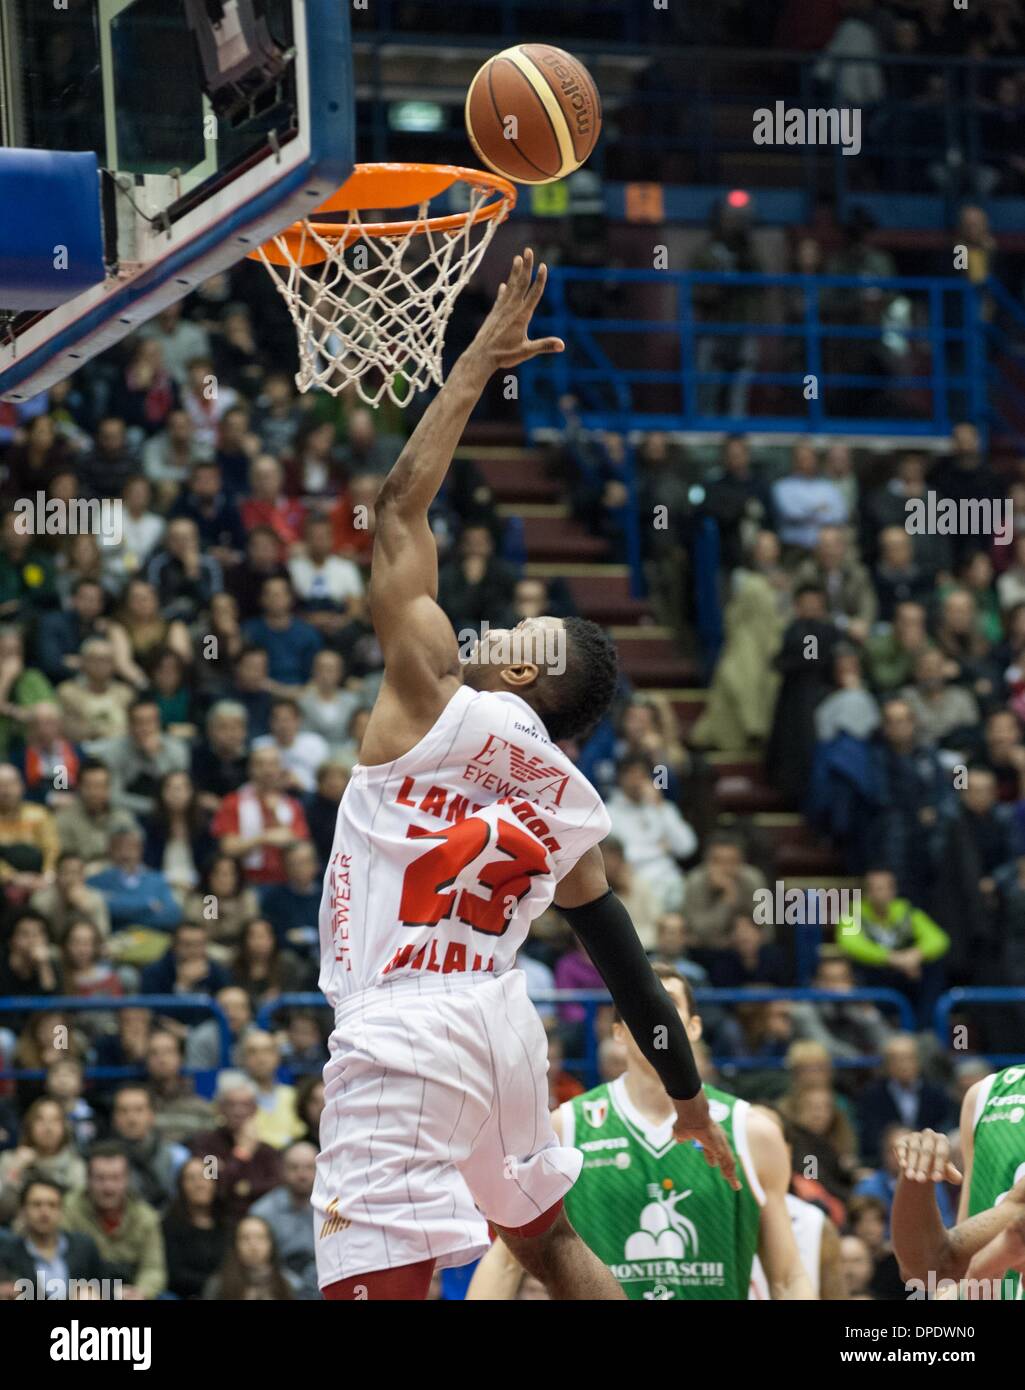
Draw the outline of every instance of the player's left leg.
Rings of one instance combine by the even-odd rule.
[[[323,1298],[328,1301],[421,1301],[426,1300],[435,1266],[433,1258],[408,1265],[376,1271],[346,1278],[322,1288]]]
[[[498,1227],[502,1239],[523,1268],[542,1283],[553,1300],[625,1300],[625,1293],[608,1268],[581,1239],[571,1226],[560,1203],[528,1226],[514,1230]]]

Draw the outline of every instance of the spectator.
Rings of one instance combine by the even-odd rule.
[[[176,407],[165,418],[163,431],[150,437],[141,450],[141,462],[144,475],[154,487],[160,505],[164,508],[174,504],[198,465],[210,456],[212,446],[200,442],[188,411]]]
[[[924,603],[932,592],[933,579],[915,560],[912,537],[903,527],[893,526],[884,529],[879,536],[879,558],[874,577],[875,588],[879,601],[879,619],[884,622],[892,622],[899,604]]]
[[[870,1289],[874,1268],[871,1253],[863,1240],[855,1235],[843,1235],[840,1242],[841,1269],[846,1301],[873,1301]]]
[[[160,313],[140,330],[140,338],[153,337],[161,344],[163,359],[179,386],[184,386],[188,376],[189,364],[198,358],[206,357],[211,349],[208,334],[204,327],[183,315],[184,301],[175,301],[163,308]]]
[[[350,766],[340,758],[322,764],[317,775],[317,786],[315,794],[308,799],[306,809],[309,831],[320,862],[326,865],[331,857],[339,804],[350,777]]]
[[[246,542],[244,559],[228,571],[225,582],[227,591],[236,599],[239,617],[244,624],[253,619],[260,613],[264,580],[271,578],[288,579],[288,572],[282,562],[281,546],[277,536],[269,527],[259,527],[250,532]]]
[[[182,393],[182,405],[191,423],[196,446],[205,456],[219,446],[219,425],[238,399],[238,394],[233,387],[217,383],[212,360],[203,354],[189,361],[186,368],[186,378]]]
[[[16,768],[9,764],[0,764],[0,883],[9,895],[13,893],[22,898],[52,883],[60,846],[54,818],[46,808],[26,800],[24,783]]]
[[[297,1296],[306,1300],[320,1299],[317,1275],[313,1213],[311,1205],[317,1150],[315,1145],[295,1139],[283,1152],[283,1183],[256,1202],[251,1209],[251,1216],[263,1219],[272,1233],[283,1270],[292,1275],[296,1284]]]
[[[256,404],[255,429],[266,452],[276,457],[284,457],[291,452],[306,423],[312,428],[323,428],[313,417],[304,417],[298,403],[293,376],[286,371],[270,370],[264,377]],[[301,492],[317,491],[302,485]],[[330,438],[333,444],[333,429]]]
[[[95,434],[95,445],[93,451],[79,462],[78,469],[81,497],[98,499],[119,497],[128,479],[140,470],[140,461],[134,448],[129,444],[125,419],[116,416],[107,416],[99,421]]]
[[[295,1106],[295,1090],[293,1086],[278,1082],[277,1075],[280,1062],[280,1046],[272,1035],[259,1029],[254,1029],[248,1032],[242,1044],[243,1069],[256,1088],[257,1112],[253,1131],[257,1138],[277,1149],[284,1149],[303,1130]]]
[[[277,749],[284,772],[283,788],[297,795],[314,791],[317,771],[328,758],[330,751],[326,740],[316,733],[301,728],[302,714],[298,701],[290,698],[276,698],[271,706],[270,733],[254,740],[253,748],[273,747]]]
[[[235,659],[233,673],[233,683],[228,693],[232,703],[241,705],[247,717],[250,738],[263,737],[269,730],[270,714],[274,699],[270,686],[268,653],[261,646],[244,646]]]
[[[119,377],[115,379],[110,398],[110,410],[124,421],[129,430],[149,436],[156,434],[165,423],[168,416],[178,405],[178,386],[165,366],[162,343],[158,338],[152,337],[135,341]]]
[[[267,919],[272,924],[279,945],[295,947],[304,952],[316,952],[318,945],[318,925],[323,886],[323,878],[314,845],[308,841],[300,841],[287,848],[284,855],[286,883],[269,887],[264,894],[264,907]]]
[[[46,611],[40,616],[35,642],[36,659],[44,674],[55,684],[72,679],[80,670],[80,652],[85,641],[91,637],[101,636],[105,623],[103,616],[106,598],[103,586],[93,579],[80,579],[72,588],[69,605],[66,609]]]
[[[260,886],[285,882],[283,851],[295,841],[310,838],[302,807],[299,802],[281,792],[282,768],[278,750],[272,746],[252,750],[249,760],[250,780],[237,791],[225,797],[211,827],[212,834],[219,838],[221,851],[243,862],[250,882]]]
[[[91,920],[82,919],[72,922],[64,938],[62,956],[63,989],[67,995],[81,997],[121,997],[125,992],[119,975],[105,956],[105,937]],[[86,1015],[82,1029],[94,1035],[104,1016],[95,1013]]]
[[[109,914],[103,895],[86,884],[86,862],[80,854],[62,850],[57,862],[53,884],[34,893],[28,905],[42,915],[49,924],[55,944],[63,943],[71,923],[85,920],[93,923],[104,938],[109,934],[110,926]]]
[[[349,724],[354,713],[365,705],[366,699],[362,682],[352,679],[343,686],[345,671],[344,659],[335,650],[323,649],[314,656],[311,680],[301,693],[298,703],[301,712],[304,729],[326,740],[329,749],[344,743]]]
[[[772,486],[772,502],[778,524],[777,528],[781,542],[792,551],[801,554],[813,551],[816,547],[823,527],[843,527],[848,522],[847,505],[841,491],[833,481],[820,476],[818,459],[812,445],[803,442],[795,444],[792,455],[792,471]]]
[[[52,1098],[41,1097],[29,1105],[22,1120],[18,1146],[0,1153],[0,1188],[16,1190],[32,1174],[58,1183],[65,1192],[77,1190],[85,1184],[86,1167],[75,1146],[69,1121],[60,1102]]]
[[[61,717],[69,739],[74,743],[124,736],[128,727],[128,709],[136,695],[131,686],[115,678],[115,654],[111,641],[96,635],[85,640],[80,649],[81,668],[78,674],[61,683],[57,690]]]
[[[1001,802],[1014,802],[1025,798],[1025,746],[1022,741],[1021,728],[1014,713],[1007,710],[996,710],[986,719],[984,730],[985,749],[977,762],[992,773],[996,780],[998,797]]]
[[[161,780],[170,771],[185,771],[188,766],[189,755],[185,744],[171,735],[161,731],[159,707],[155,700],[142,695],[130,709],[128,734],[124,736],[90,742],[86,749],[90,756],[102,762],[110,769],[114,793],[118,803],[144,819],[153,813]]]
[[[885,1232],[888,1238],[891,1211],[900,1171],[895,1149],[897,1143],[908,1136],[911,1131],[906,1122],[900,1120],[886,1125],[881,1134],[878,1161],[875,1171],[861,1178],[854,1188],[855,1198],[873,1198],[883,1204],[885,1215]],[[944,1184],[936,1184],[935,1194],[944,1225],[950,1227],[956,1224],[957,1217]]]
[[[167,995],[177,994],[196,995],[213,995],[228,985],[228,972],[224,967],[210,957],[206,930],[202,924],[181,921],[175,928],[170,946],[161,957],[145,967],[142,973],[141,989],[144,994]],[[176,1017],[172,1010],[164,1010],[168,1017]]]
[[[838,1111],[836,1095],[830,1087],[822,1085],[804,1087],[796,1093],[791,1118],[794,1138],[793,1163],[796,1172],[816,1172],[826,1193],[841,1203],[845,1203],[850,1193],[854,1161],[854,1154],[837,1146],[844,1141],[836,1137],[844,1131],[838,1128]]]
[[[210,1102],[195,1094],[194,1082],[183,1074],[183,1047],[178,1037],[167,1028],[153,1030],[145,1040],[143,1053],[147,1084],[153,1102],[156,1130],[165,1142],[188,1144],[197,1132],[207,1130],[215,1117]]]
[[[228,1056],[231,1067],[241,1067],[243,1042],[254,1028],[253,1011],[249,996],[245,990],[229,984],[216,991],[215,1000],[227,1023],[229,1038]],[[216,1071],[223,1063],[223,1043],[220,1021],[215,1018],[208,1018],[191,1028],[188,1035],[185,1054],[186,1066],[201,1071]]]
[[[900,697],[911,711],[920,738],[925,743],[963,750],[972,743],[975,726],[979,723],[979,710],[975,698],[968,690],[947,682],[945,657],[936,648],[926,648],[917,657],[914,668],[915,682],[900,692]]]
[[[112,836],[123,831],[139,831],[138,823],[130,811],[113,805],[111,775],[106,766],[100,762],[84,761],[79,772],[78,791],[71,804],[58,811],[55,822],[62,854],[76,856],[84,864],[86,876],[96,874],[108,866]]]
[[[45,919],[33,910],[23,910],[15,916],[7,931],[0,960],[0,997],[15,996],[56,995],[59,991],[59,974],[54,964],[51,944]],[[17,1022],[17,1016],[0,1015],[0,1026],[7,1025],[12,1016]]]
[[[73,1281],[101,1281],[108,1274],[95,1242],[89,1235],[65,1229],[62,1204],[65,1190],[61,1184],[39,1171],[29,1171],[18,1194],[17,1231],[0,1250],[0,1279],[25,1280],[33,1292],[43,1283],[48,1301],[63,1301],[69,1298]]]
[[[306,507],[297,497],[284,495],[285,472],[275,457],[263,453],[252,460],[249,472],[250,495],[241,503],[241,515],[245,530],[250,531],[257,526],[263,526],[273,531],[285,548],[296,546],[301,539],[306,517]]]
[[[729,374],[729,385],[702,381],[698,389],[700,411],[706,415],[745,416],[751,376],[758,364],[758,338],[742,333],[726,335],[702,333],[696,338],[696,366],[699,373]],[[735,207],[725,199],[716,206],[708,235],[693,258],[690,268],[697,271],[727,273],[732,272],[749,273],[761,270],[753,239],[749,207]],[[717,323],[751,324],[757,317],[757,293],[743,283],[734,284],[718,282],[694,286],[695,315],[701,320]]]
[[[222,700],[214,704],[207,713],[205,724],[205,739],[194,745],[192,757],[192,778],[198,794],[199,806],[208,813],[216,813],[222,798],[238,790],[247,778],[247,713],[244,705],[234,701]]]
[[[221,468],[214,459],[198,460],[192,468],[185,487],[175,501],[169,513],[171,520],[181,519],[191,521],[197,529],[200,547],[205,556],[223,568],[235,565],[246,548],[246,530],[236,504],[223,490]]]
[[[162,1227],[168,1270],[168,1290],[179,1299],[199,1299],[203,1289],[223,1260],[227,1232],[218,1218],[217,1206],[218,1178],[208,1172],[203,1158],[192,1156],[182,1164],[177,1174],[177,1194],[163,1219]]]
[[[735,989],[753,985],[784,985],[790,983],[790,973],[785,955],[782,949],[769,940],[765,927],[758,924],[748,912],[739,909],[734,914],[720,946],[692,954],[707,968],[711,984],[716,988]],[[688,922],[693,924],[688,910]]]
[[[913,1131],[929,1127],[943,1132],[951,1120],[951,1106],[945,1090],[922,1078],[918,1041],[911,1034],[898,1034],[886,1044],[881,1076],[866,1088],[859,1101],[859,1129],[861,1140],[861,1156],[866,1163],[876,1167],[883,1159],[883,1141],[887,1128],[894,1124],[900,1124]]]
[[[684,882],[679,863],[690,858],[698,847],[695,835],[676,807],[666,799],[653,781],[651,765],[642,757],[632,756],[621,761],[617,774],[617,786],[607,803],[612,833],[623,845],[627,860],[635,870],[638,877],[648,883],[657,895],[663,911],[680,906],[683,896]]]
[[[103,1034],[95,1041],[95,1063],[101,1066],[142,1068],[145,1063],[153,1021],[151,1012],[148,1008],[126,1007],[116,1011],[116,1032]]]
[[[56,805],[76,790],[80,765],[78,750],[70,740],[64,737],[60,710],[56,704],[44,699],[31,707],[25,722],[25,739],[20,750],[15,754],[15,763],[25,782],[27,799],[52,806]]]
[[[839,527],[829,526],[820,528],[814,556],[802,562],[795,577],[797,588],[808,585],[821,589],[825,595],[829,617],[839,631],[851,641],[860,644],[866,640],[875,621],[877,608],[876,597],[867,569],[850,554],[846,533]]]
[[[815,733],[819,744],[845,734],[860,740],[868,739],[880,725],[880,714],[877,701],[864,686],[861,656],[856,649],[841,644],[835,648],[833,672],[834,690],[817,705],[814,716]]]
[[[125,1153],[129,1164],[132,1191],[155,1210],[162,1213],[168,1206],[176,1189],[178,1172],[188,1157],[188,1151],[181,1144],[170,1144],[161,1138],[156,1128],[153,1106],[146,1085],[129,1083],[121,1086],[115,1094],[111,1120],[111,1136]]]
[[[766,754],[766,767],[772,782],[789,802],[800,804],[807,795],[815,749],[815,715],[817,708],[830,692],[830,680],[838,634],[827,613],[824,590],[814,586],[805,586],[795,593],[795,617],[783,634],[782,645],[775,664],[782,677]]]
[[[740,565],[759,531],[770,518],[772,505],[769,490],[763,482],[754,476],[751,465],[751,450],[747,439],[740,435],[731,435],[724,439],[719,467],[709,480],[704,505],[707,511],[715,520],[719,528],[723,569],[729,574]]]
[[[159,611],[159,597],[154,586],[142,578],[135,578],[127,585],[117,621],[110,624],[109,633],[114,650],[115,670],[120,677],[141,692],[149,686],[149,678],[145,667],[156,653],[167,648],[175,650],[187,664],[192,660],[191,643],[187,627],[181,620],[164,618]]]
[[[346,623],[349,610],[362,599],[363,581],[359,570],[353,561],[332,553],[332,526],[328,517],[311,513],[306,519],[303,530],[304,547],[289,560],[288,569],[293,588],[301,604],[303,617],[325,637],[340,631]]]
[[[221,468],[225,490],[232,498],[237,498],[246,491],[250,462],[259,449],[259,439],[249,430],[249,412],[244,406],[233,405],[223,413],[217,434],[217,447],[215,457]]]
[[[199,530],[195,521],[185,515],[170,519],[163,543],[146,567],[147,579],[156,591],[161,613],[173,625],[177,621],[190,621],[209,605],[213,595],[221,589],[223,581],[220,565],[213,557],[202,553]],[[169,646],[178,649],[183,659],[188,659],[192,653],[175,643],[169,630]]]
[[[133,964],[145,964],[166,949],[168,935],[181,921],[181,909],[165,876],[159,871],[147,868],[142,861],[143,835],[137,827],[116,830],[111,836],[110,851],[111,865],[88,879],[90,886],[102,892],[108,905],[113,933],[130,933],[118,946],[121,958]]]
[[[478,630],[485,619],[494,627],[504,627],[509,614],[509,600],[516,578],[513,569],[496,555],[494,537],[486,525],[475,524],[465,528],[460,538],[457,555],[443,564],[439,571],[438,600],[458,635]]]
[[[243,924],[259,915],[259,902],[253,890],[247,886],[238,860],[227,855],[217,854],[209,861],[197,891],[187,897],[184,908],[186,920],[203,924],[208,930],[211,956],[225,964],[240,940]],[[267,893],[278,891],[272,887]]]
[[[31,720],[35,709],[44,702],[52,701],[54,692],[46,676],[39,670],[25,666],[25,640],[20,629],[13,627],[0,628],[0,756],[6,757],[11,747],[22,743],[25,728]]]
[[[244,925],[237,950],[233,972],[233,980],[248,992],[254,1010],[280,995],[304,990],[312,986],[309,970],[293,951],[280,945],[273,925],[264,917],[258,917]]]
[[[97,1129],[96,1110],[84,1097],[84,1066],[78,1058],[68,1056],[52,1063],[47,1072],[45,1095],[59,1102],[68,1120],[75,1146],[81,1151],[95,1140]]]
[[[203,1299],[218,1301],[259,1300],[286,1301],[296,1297],[293,1287],[279,1263],[273,1235],[267,1222],[257,1217],[246,1216],[241,1218],[231,1237],[231,1247],[219,1269],[204,1287]]]
[[[320,1147],[319,1133],[321,1116],[324,1106],[324,1084],[321,1075],[311,1075],[303,1078],[297,1085],[296,1110],[305,1129],[296,1142],[310,1142],[319,1153]]]
[[[755,892],[766,888],[766,879],[760,870],[744,862],[743,845],[738,838],[728,833],[718,833],[706,842],[702,863],[686,875],[684,899],[693,946],[705,949],[721,949],[726,948],[737,912],[752,913]]]
[[[197,886],[202,871],[216,851],[216,843],[208,829],[208,818],[200,805],[190,774],[184,771],[171,771],[162,778],[154,813],[146,822],[144,859],[149,867],[160,870],[178,897],[183,901],[186,894]]]
[[[913,1001],[922,1028],[930,1025],[935,1004],[944,983],[944,969],[939,963],[951,946],[948,936],[930,917],[905,898],[897,896],[896,876],[889,869],[873,869],[865,876],[863,895],[855,915],[841,918],[836,942],[858,966],[864,984],[871,987],[896,989]]]
[[[793,1010],[795,1027],[802,1038],[819,1044],[827,1050],[832,1059],[850,1060],[881,1053],[892,1032],[876,1005],[869,1002],[820,1001],[815,1003],[794,1003]],[[813,988],[838,994],[849,994],[855,989],[856,983],[852,961],[833,947],[820,947],[815,975],[811,983]]]
[[[959,503],[964,502],[992,501],[1004,495],[1001,483],[992,469],[983,459],[977,427],[972,422],[962,421],[954,426],[951,438],[951,453],[935,468],[931,481],[939,495]],[[974,551],[985,547],[985,538],[966,529],[951,536],[956,564],[960,564]]]
[[[921,604],[901,601],[895,608],[893,625],[889,631],[873,635],[869,640],[866,651],[868,675],[872,686],[883,695],[892,693],[909,682],[912,677],[915,663],[920,653],[929,646],[925,610]]]
[[[894,475],[886,485],[868,497],[862,509],[861,550],[872,563],[876,562],[883,532],[907,535],[908,507],[913,502],[928,506],[927,460],[924,454],[914,452],[901,455],[897,462]],[[917,585],[922,582],[918,575],[927,577],[930,582],[950,573],[953,565],[953,550],[948,536],[920,533],[911,537],[913,561],[919,572],[912,581]],[[906,565],[906,557],[894,552],[889,562],[897,572]],[[885,611],[887,602],[882,593],[877,579],[876,590],[883,610],[880,616],[889,621],[893,614]]]
[[[341,477],[340,461],[336,443],[336,427],[330,420],[324,420],[316,413],[302,420],[295,432],[293,446],[287,467],[288,491],[292,495],[327,496],[336,490]]]
[[[222,1213],[229,1223],[241,1221],[252,1203],[280,1184],[282,1173],[280,1153],[256,1136],[257,1111],[257,1089],[253,1082],[241,1072],[228,1070],[220,1073],[217,1081],[216,1098],[220,1123],[214,1130],[194,1135],[188,1144],[194,1154],[217,1159]]]
[[[998,879],[1003,877],[1016,856],[1018,839],[1011,808],[997,804],[997,780],[989,769],[973,765],[968,768],[955,806],[942,822],[938,858],[937,916],[949,935],[953,946],[947,964],[954,977],[977,984],[995,984],[1003,978],[1004,942],[1007,930],[998,899]]]
[[[153,1208],[130,1192],[130,1164],[123,1147],[114,1141],[94,1145],[88,1156],[85,1190],[70,1193],[65,1202],[65,1221],[67,1230],[90,1235],[113,1276],[124,1280],[123,1299],[157,1299],[166,1289],[166,1265],[159,1217]]]
[[[261,592],[262,617],[245,623],[243,630],[246,641],[267,650],[270,681],[282,688],[276,693],[287,694],[297,686],[303,686],[310,680],[314,656],[323,644],[320,634],[312,627],[294,616],[294,597],[290,582],[285,578],[270,577],[264,581]]]

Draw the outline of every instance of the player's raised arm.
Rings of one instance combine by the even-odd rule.
[[[514,260],[507,282],[500,287],[494,306],[425,413],[384,482],[375,504],[375,537],[369,589],[370,611],[385,660],[384,708],[376,729],[367,733],[370,743],[381,743],[382,725],[402,720],[414,741],[434,722],[451,693],[445,683],[458,676],[458,647],[451,625],[437,603],[438,571],[436,544],[428,523],[428,510],[444,480],[465,425],[494,371],[511,368],[541,353],[560,352],[564,346],[556,337],[530,341],[527,328],[544,290],[547,269],[541,264],[535,277],[533,255],[529,249]],[[384,761],[390,751],[379,747],[376,761]]]
[[[712,1121],[688,1037],[675,1003],[653,971],[625,907],[608,885],[600,849],[596,846],[585,854],[559,885],[554,900],[601,975],[625,1024],[641,1051],[660,1078],[677,1111],[676,1139],[700,1142],[708,1166],[719,1167],[730,1184],[739,1191],[732,1152],[720,1126]]]

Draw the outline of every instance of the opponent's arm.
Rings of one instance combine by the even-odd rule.
[[[380,715],[368,727],[362,762],[383,762],[404,752],[435,722],[460,674],[458,645],[448,619],[437,603],[438,577],[437,547],[428,523],[428,510],[442,484],[463,431],[491,375],[543,353],[562,351],[564,345],[556,337],[531,341],[527,336],[529,321],[540,300],[547,277],[544,264],[533,278],[533,254],[529,249],[515,259],[506,284],[502,285],[489,315],[425,413],[384,482],[375,505],[375,532],[369,591],[370,611],[385,663]]]
[[[894,1200],[891,1223],[893,1243],[903,1279],[927,1283],[931,1272],[937,1280],[959,1280],[965,1277],[990,1277],[977,1272],[992,1265],[994,1253],[1001,1258],[1014,1248],[1016,1234],[1025,1222],[1025,1181],[1018,1183],[999,1205],[960,1221],[950,1230],[943,1225],[935,1199],[935,1185],[944,1180],[961,1184],[962,1176],[950,1161],[950,1146],[946,1136],[927,1129],[899,1141],[896,1147],[901,1169]],[[963,1103],[962,1119],[974,1114],[976,1084],[967,1094]],[[1008,1232],[1006,1239],[997,1244],[997,1238]]]
[[[478,1263],[466,1292],[464,1301],[515,1301],[525,1275],[524,1269],[500,1237],[496,1236],[490,1248]]]
[[[676,1140],[700,1142],[707,1164],[721,1168],[730,1185],[739,1190],[732,1151],[721,1128],[711,1120],[687,1033],[675,1004],[653,971],[626,910],[607,883],[601,852],[597,845],[587,852],[557,887],[555,905],[565,917],[603,979],[630,1034],[663,1083],[677,1110]]]
[[[748,1133],[751,1155],[765,1198],[760,1214],[758,1253],[768,1281],[771,1299],[779,1301],[816,1300],[811,1283],[800,1257],[786,1201],[791,1175],[786,1146],[777,1123],[752,1108],[748,1123]]]

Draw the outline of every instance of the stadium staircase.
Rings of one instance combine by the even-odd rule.
[[[562,486],[553,474],[553,457],[547,449],[526,444],[518,424],[481,423],[469,426],[459,453],[472,460],[493,493],[499,517],[521,522],[526,574],[546,579],[564,578],[580,613],[606,625],[616,640],[625,673],[637,691],[664,696],[675,711],[684,737],[701,713],[707,697],[697,660],[682,653],[670,629],[660,626],[649,602],[631,597],[628,567],[610,562],[607,545],[574,519]],[[744,754],[711,753],[707,755],[715,780],[715,806],[720,827],[742,826],[763,851],[759,858],[789,887],[854,887],[855,881],[842,878],[843,860],[769,784],[762,759]]]

